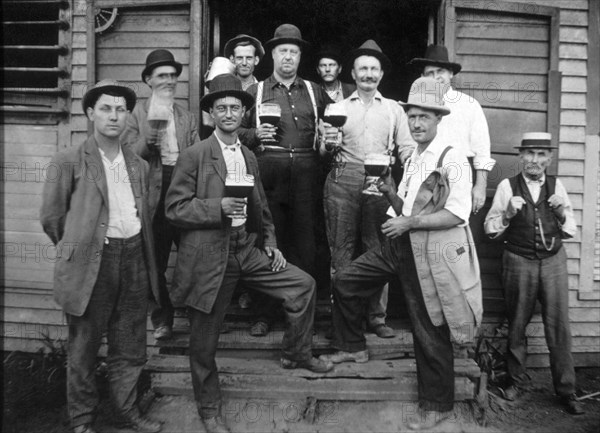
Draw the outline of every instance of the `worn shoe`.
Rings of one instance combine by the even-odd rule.
[[[281,358],[281,364],[282,368],[287,369],[293,369],[302,368],[317,373],[325,373],[331,371],[334,367],[333,363],[324,361],[313,357],[309,358],[311,359],[300,361],[296,361],[285,358]]]
[[[380,338],[392,338],[396,336],[396,334],[394,330],[385,324],[379,324],[370,330],[374,333]]]
[[[123,426],[139,431],[147,433],[156,433],[161,431],[162,427],[162,423],[157,421],[152,420],[138,413],[137,410],[135,410],[123,416]]]
[[[224,419],[220,416],[216,416],[210,418],[202,419],[202,422],[207,433],[230,433],[231,431],[226,424]]]
[[[248,309],[251,307],[252,301],[251,296],[249,292],[243,292],[238,299],[238,304],[241,309]]]
[[[580,415],[585,413],[582,403],[578,400],[575,394],[570,395],[561,397],[561,401],[567,412],[573,415]]]
[[[265,336],[269,333],[270,327],[269,323],[268,323],[264,321],[260,320],[255,323],[251,327],[249,332],[251,336],[260,337]]]
[[[154,338],[157,340],[166,340],[172,338],[173,333],[172,332],[172,327],[168,325],[163,325],[158,327],[157,327],[154,332]]]
[[[352,352],[339,351],[332,354],[320,355],[319,359],[326,362],[330,362],[336,364],[344,362],[348,362],[365,363],[369,361],[369,354],[367,349],[362,351]]]
[[[97,433],[95,429],[90,425],[92,424],[82,424],[84,425],[80,425],[73,428],[73,432],[76,433]]]
[[[513,401],[517,399],[519,395],[519,391],[517,387],[515,385],[511,385],[509,386],[503,390],[504,399],[508,400],[509,401]]]
[[[421,411],[420,409],[419,413],[409,420],[407,426],[409,429],[415,431],[428,430],[433,428],[445,420],[451,417],[452,411],[441,412],[437,411]]]

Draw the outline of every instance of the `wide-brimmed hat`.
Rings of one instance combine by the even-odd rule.
[[[317,67],[321,59],[326,58],[335,60],[338,64],[342,65],[343,57],[341,51],[338,45],[332,44],[324,44],[319,50],[315,56]]]
[[[209,69],[205,76],[205,82],[208,83],[217,76],[225,74],[235,74],[235,66],[228,58],[224,57],[218,56],[211,61]]]
[[[86,113],[88,107],[93,108],[99,97],[103,94],[108,94],[112,96],[121,96],[125,98],[127,110],[132,111],[134,108],[137,100],[135,92],[130,88],[112,79],[105,79],[100,81],[94,86],[88,89],[84,95],[82,101],[83,112]]]
[[[413,65],[419,68],[423,68],[428,65],[433,66],[439,66],[451,70],[455,75],[459,73],[462,68],[461,64],[449,61],[448,52],[447,48],[442,45],[436,45],[432,44],[427,47],[424,58],[414,58],[408,62],[409,65]]]
[[[352,68],[355,59],[361,56],[372,56],[377,58],[381,63],[382,69],[385,71],[389,71],[392,66],[390,59],[383,53],[381,49],[375,41],[371,40],[366,40],[361,46],[356,49],[351,51],[348,55],[347,60],[348,65]]]
[[[230,58],[229,57],[234,54],[234,50],[239,43],[244,42],[248,42],[255,47],[255,55],[262,59],[265,53],[263,46],[259,40],[251,36],[244,34],[239,34],[225,43],[224,50],[224,57]]]
[[[177,76],[181,75],[182,69],[182,64],[176,61],[175,60],[173,55],[170,51],[162,49],[158,49],[160,50],[155,50],[149,53],[146,59],[146,65],[141,75],[142,77],[142,81],[145,82],[145,77],[151,74],[156,67],[169,65],[175,67]]]
[[[443,95],[443,86],[436,80],[430,77],[420,77],[412,83],[407,102],[399,102],[405,110],[415,107],[433,111],[444,116],[450,114],[450,109],[445,106]]]
[[[274,37],[265,43],[264,46],[266,50],[270,50],[278,45],[285,44],[296,44],[302,49],[308,48],[310,44],[306,41],[302,39],[302,36],[299,28],[292,24],[283,24],[276,28],[274,33]]]
[[[552,146],[552,137],[550,133],[544,132],[529,132],[523,134],[520,146],[513,147],[520,150],[527,149],[555,149],[559,147],[555,146]]]
[[[209,88],[209,92],[201,98],[200,105],[202,110],[208,112],[213,103],[216,99],[231,96],[241,100],[246,109],[250,109],[254,104],[254,97],[243,90],[240,80],[232,74],[223,74],[215,77],[210,81]]]

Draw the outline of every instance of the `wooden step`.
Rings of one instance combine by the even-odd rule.
[[[322,400],[385,401],[383,400],[415,401],[417,397],[416,365],[414,359],[389,360],[385,361],[372,360],[364,364],[346,363],[338,364],[332,372],[321,374],[302,369],[288,370],[281,368],[277,359],[238,358],[218,357],[217,361],[222,391],[225,397],[246,398],[301,398],[312,397]],[[193,396],[188,356],[153,355],[145,367],[151,378],[151,386],[154,392],[164,395],[182,395]],[[474,361],[469,359],[456,359],[455,364],[455,400],[460,401],[474,398],[477,383],[480,376],[480,370]]]

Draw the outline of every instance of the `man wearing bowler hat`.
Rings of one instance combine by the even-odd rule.
[[[315,236],[316,206],[321,186],[317,181],[320,172],[319,157],[317,150],[317,130],[319,114],[330,100],[323,89],[313,82],[300,78],[297,74],[302,55],[309,45],[302,37],[300,30],[293,24],[282,24],[275,30],[274,37],[265,43],[265,50],[270,51],[273,59],[273,74],[247,90],[256,100],[256,104],[246,115],[240,131],[240,140],[256,152],[265,191],[280,246],[288,260],[312,276],[316,277],[316,241]],[[282,111],[277,125],[261,122],[259,118],[260,108],[265,103],[277,103]],[[267,330],[269,323],[263,322]]]
[[[393,279],[398,279],[406,300],[408,313],[411,321],[417,370],[419,410],[409,421],[408,427],[413,430],[430,429],[450,416],[454,401],[454,365],[452,340],[462,343],[472,341],[482,318],[481,283],[477,258],[468,221],[471,209],[470,182],[461,172],[467,161],[463,153],[440,141],[436,135],[437,127],[450,112],[444,104],[435,81],[430,78],[419,78],[413,83],[407,103],[402,103],[406,111],[411,134],[417,145],[407,161],[403,176],[397,191],[390,173],[378,181],[379,190],[384,194],[391,206],[387,213],[391,216],[381,227],[385,239],[381,247],[371,249],[335,275],[334,282],[334,297],[333,312],[335,336],[333,345],[340,350],[332,355],[322,355],[321,359],[336,363],[348,361],[368,362],[368,353],[360,321],[362,301],[379,292],[383,284]]]
[[[142,79],[152,90],[151,96],[143,103],[138,104],[127,121],[127,127],[122,137],[125,143],[150,164],[149,184],[150,204],[154,210],[153,223],[161,302],[150,314],[154,328],[154,337],[158,340],[171,338],[172,334],[174,311],[168,292],[165,274],[173,243],[178,244],[178,234],[166,219],[164,211],[164,198],[169,185],[175,163],[181,151],[198,140],[197,129],[197,121],[194,115],[175,102],[177,80],[182,71],[182,64],[176,61],[170,50],[154,50],[146,57],[146,65],[141,74]]]
[[[225,44],[224,51],[224,57],[229,58],[236,68],[235,74],[241,81],[243,90],[247,90],[251,85],[259,82],[254,75],[254,70],[264,55],[264,50],[262,45],[259,40],[251,36],[244,34],[240,34],[231,39]]]
[[[531,319],[537,299],[541,302],[544,331],[550,355],[551,371],[555,390],[567,412],[575,415],[583,413],[583,409],[575,394],[575,374],[571,348],[571,335],[569,325],[569,309],[567,259],[562,240],[574,237],[577,230],[570,201],[566,191],[560,180],[545,173],[552,160],[553,147],[550,134],[543,132],[524,133],[521,145],[517,146],[522,172],[513,177],[501,181],[497,188],[492,206],[485,219],[485,231],[492,239],[505,234],[502,268],[503,286],[509,325],[507,360],[509,381],[504,393],[507,400],[515,400],[520,390],[527,386],[526,362],[527,352],[525,329]]]
[[[430,77],[435,79],[443,89],[443,98],[446,105],[452,111],[438,127],[438,136],[444,142],[463,152],[468,158],[472,168],[472,178],[473,182],[472,195],[472,213],[477,214],[484,204],[486,199],[487,177],[495,162],[490,156],[490,139],[487,121],[480,104],[474,97],[455,90],[451,83],[452,78],[461,71],[462,65],[449,60],[447,48],[441,45],[429,45],[426,50],[424,58],[414,58],[408,63],[418,68],[424,77]],[[472,224],[476,233],[482,222],[479,218],[477,226]]]
[[[352,84],[342,82],[339,78],[342,71],[342,65],[343,61],[340,48],[333,44],[325,44],[316,55],[317,63],[316,70],[321,80],[320,85],[327,93],[330,98],[333,102],[339,102],[348,97],[354,92],[356,86]]]
[[[313,318],[315,307],[315,283],[312,277],[286,261],[278,246],[270,212],[267,205],[257,161],[253,153],[240,143],[237,133],[245,111],[254,105],[254,97],[242,90],[240,81],[234,75],[218,75],[211,83],[210,92],[201,99],[201,108],[209,112],[215,124],[215,131],[209,138],[183,151],[178,161],[166,199],[167,218],[182,231],[171,297],[187,306],[190,323],[190,361],[195,400],[207,431],[212,432],[228,431],[220,412],[222,402],[215,357],[221,325],[234,290],[239,281],[247,288],[277,299],[282,303],[288,325],[283,338],[283,351],[280,362],[283,368],[304,368],[318,373],[332,370],[333,365],[312,357]],[[251,187],[246,199],[234,195],[229,188],[238,184]]]
[[[47,177],[43,192],[40,218],[43,229],[57,247],[57,258],[54,277],[54,297],[65,313],[69,327],[68,334],[67,397],[69,420],[75,433],[95,433],[93,425],[100,402],[94,374],[98,352],[103,336],[107,335],[108,349],[107,359],[110,395],[119,416],[130,428],[150,432],[160,432],[161,424],[142,416],[136,407],[137,383],[146,360],[146,326],[149,292],[159,302],[148,191],[148,164],[123,144],[119,137],[125,128],[126,120],[137,102],[134,91],[113,80],[103,80],[84,94],[82,102],[83,110],[93,125],[93,134],[82,144],[57,153],[50,165],[56,169],[54,178]]]
[[[388,155],[391,166],[391,155],[397,150],[402,162],[412,153],[415,143],[410,134],[406,114],[397,102],[383,97],[377,89],[385,73],[391,68],[391,62],[374,40],[368,40],[350,53],[347,61],[357,88],[349,97],[335,105],[343,107],[348,119],[341,129],[341,143],[337,143],[338,128],[327,128],[325,141],[334,143],[333,151],[335,162],[325,182],[324,193],[325,218],[332,261],[331,267],[334,274],[350,264],[358,256],[370,249],[380,247],[380,227],[385,221],[388,202],[383,196],[363,194],[366,187],[365,160],[369,154]],[[392,338],[395,332],[385,323],[389,287],[385,285],[381,292],[369,299],[366,310],[367,329],[382,338]]]

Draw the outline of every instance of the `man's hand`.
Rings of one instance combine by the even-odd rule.
[[[393,196],[397,194],[397,188],[395,184],[394,180],[391,174],[391,170],[389,168],[386,176],[381,176],[376,183],[377,189],[387,197]]]
[[[151,146],[155,146],[159,147],[160,145],[158,141],[159,134],[159,130],[155,128],[148,126],[149,127],[145,128],[144,135],[147,145]]]
[[[513,196],[509,201],[505,214],[506,219],[510,220],[511,219],[519,212],[526,203],[524,199],[522,197],[518,196]]]
[[[392,218],[386,221],[382,226],[382,231],[389,239],[394,239],[400,236],[412,228],[411,224],[412,220],[410,217],[398,216],[399,217]]]
[[[564,222],[565,217],[565,213],[564,209],[565,201],[562,197],[557,195],[558,194],[553,194],[548,200],[549,205],[551,208],[554,214],[559,220],[559,221]]]
[[[256,128],[256,135],[259,140],[274,140],[274,138],[276,134],[277,128],[271,124],[265,123],[263,123]]]
[[[264,249],[268,257],[272,258],[272,271],[276,272],[286,267],[287,262],[280,250],[273,247],[265,246]]]
[[[472,211],[475,215],[482,208],[485,203],[486,195],[486,188],[484,185],[476,184],[472,190]]]
[[[242,215],[244,211],[244,207],[246,203],[247,199],[245,198],[240,198],[224,197],[221,201],[221,207],[224,213],[229,216],[234,215]]]
[[[338,139],[339,139],[339,129],[330,125],[329,123],[323,122],[324,130],[324,137],[323,135],[326,150],[329,151],[333,150],[341,144]]]

